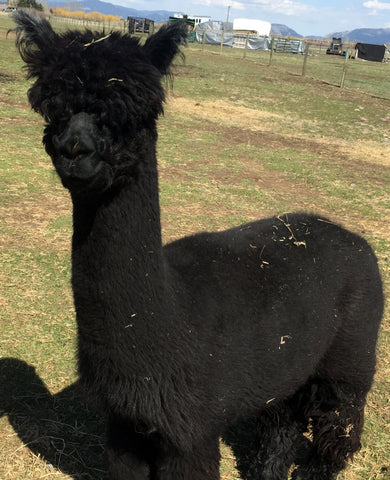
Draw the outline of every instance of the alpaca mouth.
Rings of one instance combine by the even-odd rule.
[[[71,191],[77,192],[98,190],[103,191],[107,190],[112,184],[113,172],[111,166],[106,163],[97,153],[93,152],[87,155],[79,155],[74,158],[68,158],[61,156],[53,162],[64,186]]]
[[[77,157],[69,159],[64,158],[65,162],[68,172],[67,172],[69,177],[81,180],[89,181],[93,177],[98,174],[103,166],[104,162],[95,153],[91,153],[87,155],[78,155]]]

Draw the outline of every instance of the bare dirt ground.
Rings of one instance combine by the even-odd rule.
[[[271,147],[280,148],[291,147],[322,154],[339,160],[343,159],[376,164],[390,166],[390,145],[384,145],[378,148],[376,143],[366,140],[358,140],[336,144],[334,138],[321,138],[309,139],[287,134],[282,135],[275,133],[269,120],[276,120],[281,124],[288,123],[289,119],[284,115],[232,105],[232,103],[221,100],[213,102],[204,102],[200,103],[194,100],[182,97],[170,97],[167,110],[192,112],[196,116],[208,121],[208,131],[211,127],[221,133],[222,126],[227,139],[235,141],[235,136],[231,134],[235,129],[225,127],[237,127],[238,138],[242,143],[242,132],[245,131],[246,139],[254,145],[263,146],[267,142]]]
[[[330,163],[341,167],[345,165],[349,170],[353,164],[356,178],[360,178],[374,187],[383,188],[383,172],[390,172],[390,143],[384,143],[378,147],[378,142],[357,139],[352,142],[340,139],[317,135],[310,136],[306,134],[298,135],[283,131],[283,125],[289,126],[295,119],[276,114],[232,104],[223,100],[212,102],[200,102],[187,98],[171,95],[166,106],[166,115],[191,112],[192,118],[203,120],[196,127],[198,131],[202,130],[216,134],[225,141],[227,145],[235,145],[246,144],[258,149],[279,150],[291,149],[320,157]],[[315,191],[304,181],[293,181],[287,173],[270,169],[265,170],[259,163],[245,158],[245,171],[239,176],[232,171],[214,169],[211,180],[216,183],[220,182],[231,185],[240,185],[243,179],[258,183],[261,189],[274,195],[285,195],[287,191],[294,202],[291,209],[315,211],[321,214],[336,217],[333,211],[323,207],[327,202],[327,192]],[[348,211],[341,212],[340,222],[358,233],[388,238],[388,221],[372,218],[365,218],[357,211]],[[180,165],[170,167],[161,167],[164,176],[180,177],[183,173]],[[381,205],[381,200],[388,201],[388,199],[376,199],[376,208],[390,219],[389,210]],[[259,213],[255,210],[247,212],[249,217],[258,218]],[[220,215],[219,206],[215,205],[215,215]],[[278,129],[271,127],[274,120],[278,122]],[[177,128],[187,128],[178,123]],[[195,135],[189,128],[188,135]],[[189,211],[182,215],[192,215]],[[276,212],[263,212],[268,215]],[[352,186],[355,180],[351,179]],[[207,161],[213,162],[212,158]]]

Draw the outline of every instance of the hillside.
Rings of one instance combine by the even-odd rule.
[[[382,45],[383,43],[390,44],[390,28],[377,29],[363,28],[359,29],[355,29],[351,31],[337,32],[331,34],[328,36],[338,36],[342,37],[345,41],[366,43]]]
[[[302,35],[301,35],[294,30],[287,26],[282,24],[272,24],[271,29],[271,34],[278,35],[302,38]]]

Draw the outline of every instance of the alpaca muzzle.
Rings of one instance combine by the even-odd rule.
[[[52,136],[52,144],[54,148],[54,153],[53,162],[64,186],[70,190],[80,190],[101,189],[105,190],[111,183],[112,169],[103,159],[105,144],[98,129],[95,125],[93,115],[82,112],[75,115],[71,118],[63,131],[58,135]]]
[[[65,129],[58,135],[53,136],[52,141],[57,154],[59,154],[69,159],[75,159],[81,156],[88,156],[97,151],[97,145],[98,131],[94,124],[92,115],[82,112],[71,117]]]

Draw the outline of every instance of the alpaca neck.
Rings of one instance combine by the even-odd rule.
[[[73,198],[74,209],[73,264],[73,286],[75,303],[80,333],[84,331],[89,337],[92,330],[97,336],[96,340],[109,342],[118,340],[115,331],[123,331],[127,324],[131,324],[131,319],[154,309],[155,299],[160,297],[160,289],[164,288],[164,264],[162,251],[156,159],[153,149],[138,179],[120,188],[117,192],[90,205]]]

